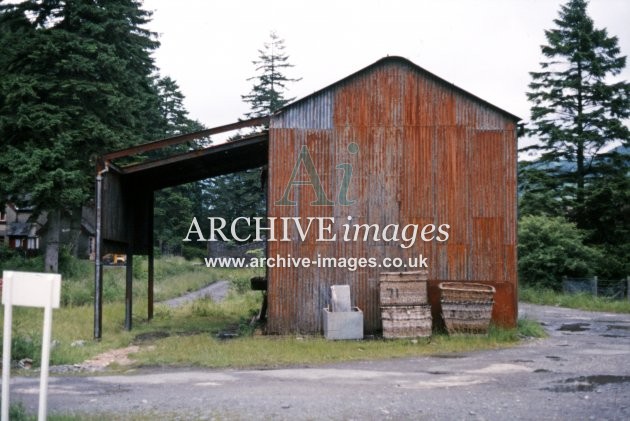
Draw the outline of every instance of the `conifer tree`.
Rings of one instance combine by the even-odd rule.
[[[241,96],[243,100],[250,105],[250,111],[244,115],[247,119],[269,115],[295,99],[285,97],[287,92],[289,83],[298,82],[302,78],[292,78],[286,75],[286,71],[294,66],[289,63],[289,56],[285,51],[284,40],[272,31],[268,42],[264,43],[263,49],[259,50],[258,59],[253,61],[257,75],[248,79],[254,83],[249,94]],[[259,168],[213,178],[206,182],[206,190],[211,214],[231,220],[241,216],[253,218],[266,216],[266,207],[264,190],[262,185],[264,181],[264,170]],[[251,234],[254,239],[254,226],[250,227],[239,227],[237,233],[242,239]],[[232,140],[237,140],[241,136],[236,136]]]
[[[586,244],[603,251],[595,269],[600,276],[611,278],[626,276],[630,266],[628,255],[630,248],[630,207],[628,203],[630,180],[630,133],[627,123],[630,112],[630,83],[617,77],[626,65],[626,57],[621,55],[617,37],[609,36],[606,29],[598,29],[587,13],[587,2],[583,0],[569,0],[561,9],[553,29],[545,31],[547,44],[540,47],[545,59],[540,64],[542,70],[531,73],[532,81],[529,86],[528,98],[532,103],[528,134],[539,142],[520,150],[532,150],[540,154],[539,160],[520,164],[519,174],[520,195],[519,206],[520,215],[542,215],[562,217],[577,225]],[[521,256],[525,261],[529,256]]]
[[[27,0],[19,3],[0,4],[0,141],[0,197],[1,201],[28,197],[37,212],[44,212],[48,215],[47,230],[46,270],[57,271],[60,218],[62,213],[81,214],[75,210],[92,198],[95,163],[96,158],[105,152],[136,144],[149,138],[159,123],[157,96],[151,76],[155,69],[151,53],[159,46],[154,35],[143,27],[150,18],[150,13],[142,9],[139,0],[46,0]]]
[[[181,252],[183,233],[188,229],[192,215],[204,220],[202,182],[193,182],[177,186],[166,188],[155,192],[155,206],[154,213],[155,237],[161,253],[169,254]],[[184,97],[177,83],[169,76],[156,79],[156,87],[159,97],[159,111],[162,121],[160,129],[159,138],[165,138],[193,132],[203,130],[204,126],[196,120],[190,119],[183,103]],[[203,145],[197,143],[181,144],[171,148],[166,154],[179,153],[184,153],[209,143],[209,139],[205,139]]]
[[[253,87],[249,94],[242,96],[243,101],[250,104],[250,111],[245,115],[249,118],[264,116],[269,115],[276,111],[280,108],[294,100],[295,98],[285,98],[288,83],[298,82],[302,78],[290,78],[284,72],[294,66],[288,62],[289,58],[285,51],[284,40],[279,37],[274,31],[271,31],[269,41],[265,43],[263,49],[258,50],[259,54],[258,59],[253,61],[257,75],[248,79],[248,81],[254,81]]]
[[[569,199],[568,207],[574,209],[576,215],[570,215],[582,229],[589,225],[585,219],[584,208],[587,180],[621,168],[610,164],[617,161],[607,150],[616,143],[630,144],[630,132],[624,122],[630,115],[630,84],[626,81],[613,81],[613,77],[619,74],[626,64],[626,57],[621,55],[617,37],[609,36],[606,29],[597,29],[587,13],[587,2],[583,0],[571,0],[562,6],[558,18],[554,20],[556,27],[545,32],[547,44],[540,47],[545,59],[541,64],[541,71],[531,73],[532,81],[529,86],[528,98],[532,102],[529,134],[541,141],[523,150],[536,150],[541,153],[541,168],[556,180],[556,185],[563,189],[563,200]],[[570,163],[573,170],[565,171],[566,165],[557,165],[562,161]]]

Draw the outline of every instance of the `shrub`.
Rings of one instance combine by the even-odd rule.
[[[207,251],[205,247],[203,248],[192,246],[182,245],[182,253],[183,257],[187,260],[203,260],[207,255]]]
[[[533,216],[525,216],[520,220],[518,233],[519,239],[518,251],[519,255],[518,268],[520,282],[525,284],[558,290],[561,288],[561,280],[563,276],[576,277],[583,277],[592,275],[596,265],[601,258],[601,252],[597,249],[584,244],[585,233],[561,217]]]
[[[34,255],[34,256],[23,250],[16,250],[8,248],[6,245],[0,244],[0,273],[4,270],[29,271],[42,271],[44,268],[44,264],[43,257],[38,254]]]

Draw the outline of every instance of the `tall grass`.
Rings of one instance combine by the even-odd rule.
[[[125,347],[132,343],[137,335],[156,330],[176,331],[180,334],[218,331],[227,324],[238,326],[259,307],[260,293],[249,292],[229,299],[223,306],[214,308],[207,300],[201,300],[183,310],[170,310],[157,304],[153,321],[147,323],[147,258],[134,258],[133,299],[133,332],[124,331],[125,266],[108,266],[104,268],[103,291],[104,301],[103,312],[102,341],[93,341],[94,314],[93,309],[94,275],[94,263],[71,258],[59,265],[64,272],[62,280],[62,308],[53,311],[53,338],[54,344],[51,354],[51,364],[72,364],[81,362],[109,349]],[[260,273],[249,269],[212,269],[177,257],[170,257],[155,260],[155,302],[179,296],[222,279],[230,281],[233,290],[242,290],[251,277]],[[14,314],[12,356],[15,361],[27,357],[34,360],[34,364],[38,365],[41,352],[43,309],[15,307]],[[0,324],[3,317],[0,313]]]
[[[595,297],[590,294],[585,293],[571,294],[560,293],[549,289],[542,289],[525,286],[519,288],[519,299],[523,301],[535,304],[566,307],[591,311],[597,311],[621,313],[630,313],[630,300],[617,300],[605,297]]]
[[[230,280],[238,290],[242,290],[244,284],[248,285],[249,278],[256,275],[260,275],[260,270],[252,269],[208,268],[197,262],[188,261],[180,257],[168,257],[155,260],[154,269],[154,300],[158,302],[183,295],[188,292],[197,290],[218,280]],[[64,276],[62,284],[62,301],[64,306],[78,306],[87,305],[93,303],[94,279],[94,262],[80,261],[75,260],[75,268],[69,276]],[[103,272],[103,302],[108,303],[124,300],[126,277],[126,266],[105,266]],[[147,258],[142,256],[134,256],[133,267],[133,291],[134,297],[140,299],[147,296],[148,264]]]

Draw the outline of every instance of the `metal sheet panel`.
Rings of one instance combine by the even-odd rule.
[[[374,258],[380,263],[383,258],[425,256],[429,262],[430,299],[439,314],[437,285],[440,281],[463,280],[487,282],[497,286],[497,309],[493,315],[496,322],[511,325],[515,324],[516,258],[516,144],[513,117],[404,62],[391,61],[356,74],[272,117],[269,147],[269,216],[333,217],[337,220],[333,233],[343,235],[341,225],[351,215],[353,223],[377,224],[382,228],[388,224],[450,225],[448,242],[418,241],[408,249],[400,248],[400,242],[378,240],[318,242],[312,237],[300,242],[295,230],[291,230],[291,242],[269,242],[269,254],[299,257]],[[366,333],[381,329],[378,293],[378,276],[385,268],[365,268],[354,271],[337,268],[269,268],[269,331],[276,333],[321,331],[321,308],[326,305],[329,285],[350,284],[353,303],[364,311]],[[275,206],[273,202],[282,196],[301,149],[306,144],[328,199],[336,203],[329,206],[313,206],[316,196],[312,186],[293,187],[296,206]],[[338,164],[352,164],[352,177],[347,196],[354,204],[342,204],[338,195],[343,182],[343,174]],[[358,153],[350,154],[347,146],[353,142],[358,146]],[[300,167],[300,180],[309,179],[305,169]]]

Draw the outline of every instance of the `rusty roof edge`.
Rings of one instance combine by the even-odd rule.
[[[169,146],[180,144],[184,142],[201,138],[215,134],[221,133],[246,127],[260,126],[269,124],[269,116],[264,116],[246,120],[242,120],[235,123],[219,126],[195,132],[180,135],[134,146],[102,155],[102,159],[107,162],[119,158],[163,148]]]
[[[157,167],[164,164],[168,164],[176,162],[180,162],[186,159],[212,153],[218,153],[223,151],[227,151],[268,139],[268,130],[255,133],[236,140],[218,144],[201,149],[189,151],[167,157],[149,161],[130,165],[119,168],[120,172],[125,175],[139,172],[148,169]]]
[[[286,110],[292,107],[308,100],[320,94],[325,91],[336,87],[346,82],[351,79],[369,71],[384,64],[391,63],[402,63],[410,66],[415,70],[422,73],[438,82],[447,86],[485,105],[517,122],[523,119],[485,100],[446,80],[427,70],[408,59],[400,56],[386,56],[367,66],[331,84],[293,102],[277,110],[272,116],[281,114]]]

